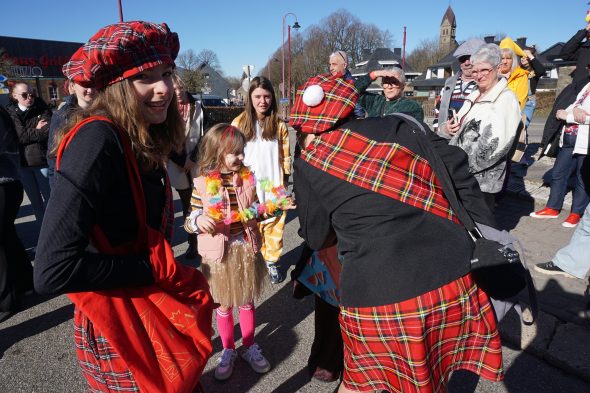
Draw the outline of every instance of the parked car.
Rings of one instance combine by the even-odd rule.
[[[201,102],[203,106],[210,107],[225,107],[229,106],[227,104],[220,96],[208,94],[193,94],[193,96],[196,100]]]

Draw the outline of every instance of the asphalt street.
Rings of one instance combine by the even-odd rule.
[[[47,298],[32,295],[26,299],[26,309],[0,324],[0,392],[83,392],[85,387],[76,362],[72,333],[72,318],[73,308],[66,296]],[[207,392],[306,392],[315,393],[332,392],[337,389],[337,383],[324,383],[308,380],[306,364],[313,337],[313,299],[294,300],[291,295],[291,285],[287,279],[283,284],[273,286],[257,305],[257,321],[256,340],[273,367],[269,373],[262,375],[255,374],[244,361],[238,359],[232,379],[222,383],[215,381],[213,377],[215,362],[221,351],[219,336],[214,335],[214,353],[201,380]],[[590,381],[581,378],[546,360],[523,351],[506,339],[503,349],[505,372],[505,381],[498,383],[491,383],[466,372],[457,372],[452,376],[449,392],[590,392]],[[572,231],[562,227],[556,222],[531,220],[527,214],[535,208],[534,202],[508,197],[503,199],[497,209],[498,218],[503,227],[510,229],[524,242],[529,265],[549,260],[555,251],[569,241]],[[585,321],[575,319],[584,301],[581,295],[585,286],[578,280],[556,279],[534,274],[541,301],[546,301],[554,309],[553,313],[573,320],[581,326]],[[294,211],[289,214],[285,234],[284,254],[281,261],[283,271],[288,272],[296,261],[300,252],[301,239],[297,236],[298,220]],[[30,206],[26,200],[21,209],[17,224],[18,232],[29,251],[33,252],[39,228],[32,215]],[[180,204],[176,199],[177,223],[173,244],[180,261],[187,263],[182,256],[187,246],[186,237],[180,226]],[[518,329],[507,325],[511,335],[519,335]],[[554,300],[557,294],[562,294],[564,304]],[[573,342],[570,349],[573,357],[578,349]],[[236,325],[236,339],[241,336]]]

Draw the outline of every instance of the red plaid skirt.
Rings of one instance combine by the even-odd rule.
[[[469,274],[441,287],[414,298],[390,305],[363,308],[341,307],[340,323],[344,344],[344,359],[345,367],[343,381],[346,388],[359,391],[418,392],[422,393],[444,391],[452,370],[464,369],[475,373],[488,380],[497,381],[503,380],[502,350],[494,313],[488,296],[478,288]]]
[[[78,360],[84,377],[87,383],[89,393],[118,392],[138,392],[140,391],[126,363],[120,357],[102,334],[95,329],[91,321],[77,308],[75,308],[74,315],[74,335]]]
[[[136,383],[127,365],[115,351],[106,338],[98,331],[94,327],[93,323],[77,308],[74,309],[74,335],[77,355],[79,364],[88,387],[87,393],[126,392],[140,392],[139,388]],[[193,393],[200,393],[204,392],[200,383],[195,389]]]

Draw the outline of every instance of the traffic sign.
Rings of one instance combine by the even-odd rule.
[[[5,76],[0,74],[0,83],[6,81],[8,78]]]

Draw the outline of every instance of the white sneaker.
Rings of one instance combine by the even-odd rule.
[[[265,373],[269,371],[271,367],[269,363],[266,358],[262,354],[259,345],[255,343],[246,350],[241,353],[241,357],[246,361],[247,361],[253,370],[258,373]]]
[[[223,350],[222,354],[218,360],[218,363],[215,369],[215,379],[221,381],[226,380],[232,375],[235,359],[237,358],[237,354],[235,350],[227,348]]]

